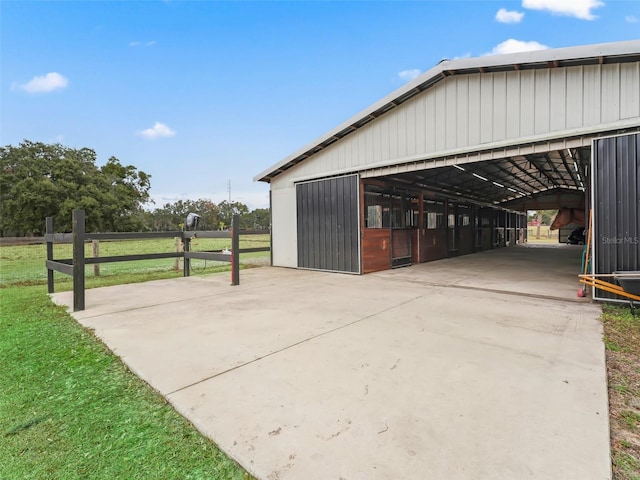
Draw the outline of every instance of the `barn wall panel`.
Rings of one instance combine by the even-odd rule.
[[[424,132],[422,132],[425,136],[425,151],[437,151],[436,142],[436,137],[437,133],[436,126],[437,121],[436,114],[436,98],[435,89],[430,89],[425,94],[426,107],[425,114],[426,123]]]
[[[417,114],[416,116],[417,107],[418,103],[408,102],[406,105],[406,139],[405,143],[406,149],[406,155],[410,156],[414,155],[418,152],[416,146],[417,142],[416,137],[416,122]]]
[[[415,124],[416,146],[416,153],[426,151],[426,95],[421,95],[416,99],[415,106]]]
[[[601,121],[606,123],[620,118],[620,64],[615,64],[611,65],[602,65],[601,86],[601,92]]]
[[[549,70],[546,69],[542,70],[534,70],[535,80],[534,116],[535,120],[534,133],[539,134],[550,131],[550,120],[549,116],[550,110],[550,75]]]
[[[445,106],[445,114],[443,118],[445,125],[445,148],[448,149],[456,148],[458,144],[457,141],[457,119],[456,117],[458,100],[457,82],[457,78],[447,79],[445,86],[445,97],[446,101]]]
[[[447,113],[446,106],[446,90],[445,90],[447,83],[446,79],[444,83],[434,90],[435,94],[435,116],[434,120],[435,124],[435,148],[438,152],[446,149],[446,117]]]
[[[599,124],[601,123],[601,105],[602,101],[601,82],[601,67],[595,66],[583,66],[583,87],[584,87],[582,99],[583,107],[583,117],[580,126]]]
[[[469,109],[469,80],[467,76],[462,76],[456,79],[456,91],[457,97],[455,121],[455,127],[457,135],[457,147],[463,147],[469,145],[469,137],[468,133],[469,123],[468,115]]]
[[[297,248],[296,223],[296,194],[295,187],[272,190],[271,195],[272,229],[272,253],[274,266],[289,267],[297,267],[297,258],[296,254]]]
[[[566,128],[571,129],[576,128],[581,126],[583,121],[583,113],[584,103],[583,99],[584,91],[584,68],[581,66],[566,70],[566,87],[565,106],[567,122]]]
[[[549,108],[550,124],[549,126],[551,131],[558,131],[566,128],[566,116],[567,104],[565,100],[567,96],[566,86],[567,82],[566,73],[566,69],[554,69],[550,71],[550,85]]]
[[[620,78],[620,117],[624,119],[627,118],[640,117],[640,63],[620,64],[621,73]]]
[[[506,74],[502,72],[493,75],[493,97],[494,101],[493,110],[493,124],[492,141],[504,140],[506,137],[507,103],[507,93]]]
[[[468,97],[468,137],[469,135],[468,145],[478,145],[481,141],[481,135],[480,126],[482,122],[481,120],[480,89],[480,74],[469,75]]]
[[[480,105],[481,109],[480,130],[480,143],[489,143],[493,138],[493,120],[494,116],[493,101],[493,75],[484,75],[480,77]]]
[[[458,149],[476,150],[491,142],[512,142],[516,144],[524,137],[554,134],[561,138],[572,130],[583,128],[598,128],[603,125],[636,118],[640,121],[640,64],[635,62],[627,64],[610,64],[450,76],[391,111],[376,119],[283,174],[291,187],[295,180],[306,180],[324,175],[354,171],[376,164],[402,161],[407,158],[434,157],[440,153]]]
[[[507,85],[506,86],[506,138],[515,138],[519,136],[520,132],[520,72],[508,72],[506,78]]]
[[[535,126],[535,86],[533,72],[522,72],[520,78],[520,85],[521,89],[519,102],[520,106],[520,129],[519,136],[524,137],[533,135],[535,131],[534,124]]]

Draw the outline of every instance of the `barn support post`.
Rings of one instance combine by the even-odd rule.
[[[46,217],[46,224],[45,231],[47,236],[46,239],[46,257],[48,261],[53,260],[53,242],[50,235],[53,235],[53,217]],[[50,294],[54,293],[54,270],[47,268],[47,281],[48,293]]]
[[[232,280],[231,285],[235,286],[239,285],[239,217],[237,214],[233,215],[231,233],[232,239],[232,244],[231,248],[232,252]]]
[[[85,309],[85,254],[84,250],[85,230],[85,214],[84,210],[73,210],[72,224],[73,246],[73,311],[81,311]]]

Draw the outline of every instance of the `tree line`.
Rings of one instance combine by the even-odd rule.
[[[250,212],[246,205],[240,202],[223,201],[217,204],[207,199],[178,201],[150,209],[151,176],[132,165],[124,165],[115,157],[111,156],[101,168],[96,165],[97,156],[94,150],[87,148],[76,149],[57,144],[48,144],[25,140],[17,146],[8,145],[0,148],[0,236],[39,236],[44,234],[46,217],[53,216],[56,231],[72,231],[72,209],[84,209],[86,216],[86,231],[91,232],[157,231],[181,230],[188,213],[193,212],[200,216],[199,229],[229,229],[234,214],[240,215],[240,227],[251,229],[268,229],[270,225],[269,209],[257,209]]]
[[[245,229],[266,230],[270,228],[270,214],[269,209],[255,209],[250,212],[246,205],[240,202],[230,201],[225,200],[217,204],[207,199],[199,199],[194,201],[190,200],[180,200],[174,203],[168,203],[159,208],[144,213],[146,220],[145,225],[148,230],[157,231],[164,231],[181,229],[188,213],[195,213],[200,216],[198,230],[222,230],[230,227],[234,214],[239,215],[240,228]]]

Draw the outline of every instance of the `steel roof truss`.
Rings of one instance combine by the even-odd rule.
[[[513,158],[509,158],[506,160],[518,170],[538,183],[542,186],[542,190],[546,190],[548,187],[538,178],[516,163]],[[541,189],[537,189],[523,179],[520,179],[531,188],[531,193]]]
[[[539,157],[534,157],[529,155],[524,157],[529,161],[529,163],[532,165],[543,175],[544,175],[553,186],[558,187],[559,185],[557,179],[548,173],[546,169],[542,166],[538,164]]]
[[[569,165],[567,161],[566,156],[564,151],[560,150],[558,152],[561,158],[565,168],[574,184],[576,189],[580,188],[579,187],[579,183],[576,176],[575,176],[573,171]]]

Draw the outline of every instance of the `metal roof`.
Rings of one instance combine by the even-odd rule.
[[[640,40],[628,41],[535,51],[519,53],[441,61],[434,67],[377,102],[304,147],[290,155],[278,163],[254,177],[254,181],[270,182],[273,178],[297,164],[305,160],[415,96],[431,87],[448,76],[465,74],[538,69],[585,65],[635,62],[640,60]]]

